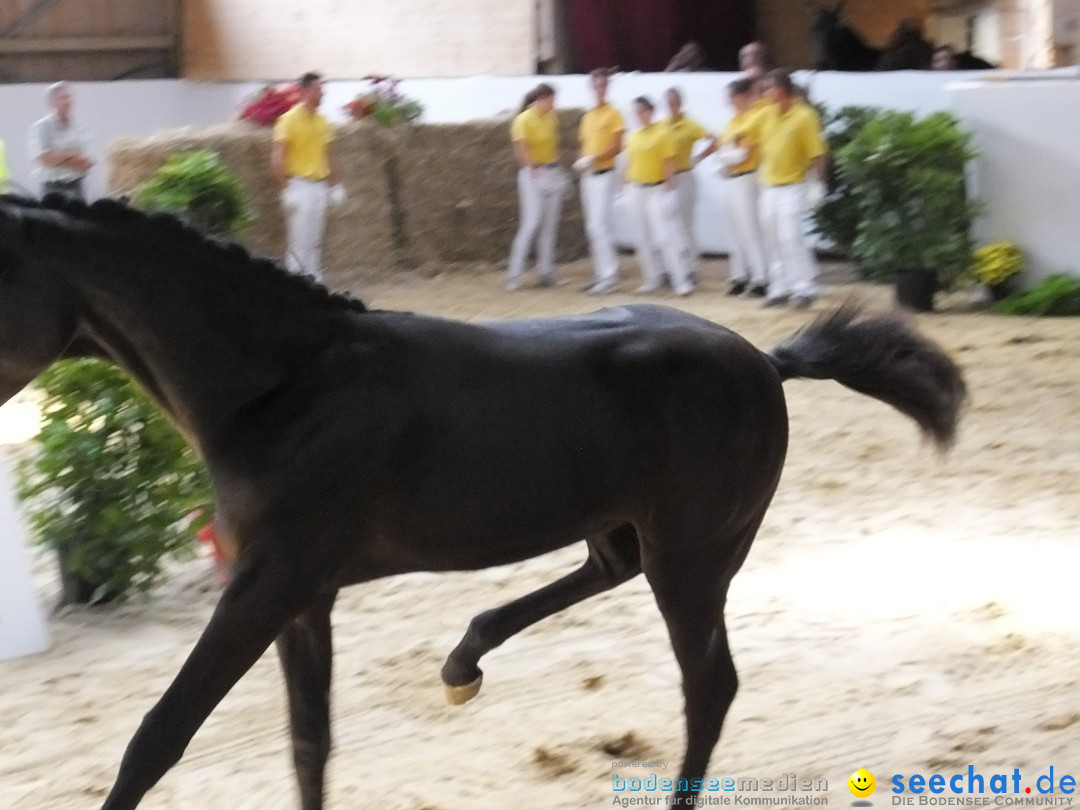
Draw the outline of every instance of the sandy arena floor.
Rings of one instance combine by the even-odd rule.
[[[887,782],[893,774],[1022,771],[1025,786],[1050,769],[1080,777],[1080,631],[1075,582],[1080,569],[1080,320],[1008,319],[970,311],[961,295],[943,312],[918,318],[919,325],[955,354],[967,373],[973,399],[954,452],[943,459],[921,442],[913,425],[881,404],[826,382],[788,382],[792,443],[784,479],[750,557],[733,586],[727,615],[742,684],[711,766],[712,776],[825,778],[830,806],[848,806],[847,776],[861,766],[878,774],[877,807],[890,804]],[[407,576],[345,590],[337,605],[334,716],[337,747],[330,767],[327,807],[343,810],[545,810],[612,807],[612,760],[660,760],[676,771],[683,746],[679,680],[662,623],[642,578],[548,620],[487,656],[481,697],[464,707],[446,706],[437,671],[473,615],[548,582],[580,563],[583,545],[526,563],[479,573]],[[82,810],[101,806],[132,731],[175,674],[211,611],[217,591],[206,557],[176,567],[153,602],[99,611],[69,611],[52,617],[53,647],[44,655],[0,664],[0,807],[4,810]],[[278,663],[270,652],[236,687],[197,735],[182,762],[146,797],[142,808],[296,808]],[[625,294],[598,301],[579,294],[586,269],[575,265],[570,288],[503,294],[497,273],[405,279],[362,291],[371,305],[478,319],[574,312],[637,299]],[[767,349],[808,320],[805,313],[769,310],[723,296],[718,263],[708,263],[705,289],[686,301],[659,297],[731,327]],[[50,559],[38,557],[35,564],[43,598],[52,601],[57,587]],[[888,289],[857,287],[876,307],[890,306]],[[831,285],[826,302],[840,301],[853,286]]]

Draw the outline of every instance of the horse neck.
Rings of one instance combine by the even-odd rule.
[[[93,258],[67,274],[84,305],[79,329],[98,344],[115,363],[123,368],[166,410],[192,443],[206,455],[221,436],[234,427],[248,409],[282,387],[298,371],[313,364],[328,341],[332,321],[325,304],[314,291],[306,301],[302,290],[275,276],[277,269],[267,266],[264,285],[254,273],[239,274],[218,256],[202,262],[180,251],[162,262],[148,261],[136,252],[117,250],[118,256]]]

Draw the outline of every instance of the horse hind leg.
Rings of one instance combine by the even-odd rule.
[[[330,709],[330,692],[332,672],[332,642],[331,611],[337,594],[336,590],[317,597],[313,606],[288,624],[275,641],[287,689],[294,764],[299,790],[302,810],[322,810],[325,768],[331,750]]]
[[[472,619],[463,638],[447,658],[441,673],[450,704],[461,704],[475,696],[481,687],[482,675],[478,662],[482,656],[525,628],[564,609],[625,582],[641,572],[639,544],[636,532],[631,526],[625,525],[609,532],[587,539],[589,556],[580,568],[552,583],[505,605],[479,614]]]
[[[686,750],[675,791],[670,800],[670,807],[693,807],[713,750],[718,742],[724,720],[737,691],[738,679],[728,642],[724,616],[724,607],[729,584],[746,544],[709,543],[709,548],[733,550],[736,555],[704,560],[701,553],[672,552],[647,545],[644,554],[643,567],[668,630],[675,657],[682,675],[687,737]]]

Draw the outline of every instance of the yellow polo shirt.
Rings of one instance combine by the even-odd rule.
[[[767,186],[785,185],[802,182],[814,160],[827,152],[818,115],[809,105],[796,100],[787,112],[782,114],[776,105],[769,105],[748,120],[743,130],[750,143],[759,145],[761,153],[761,182]]]
[[[288,175],[314,180],[325,180],[330,173],[328,154],[328,147],[333,137],[331,126],[325,118],[317,112],[310,112],[303,104],[298,104],[278,118],[274,127],[273,136],[274,142],[283,141],[287,144],[285,155],[285,168]]]
[[[626,149],[628,161],[627,170],[627,180],[631,182],[653,184],[661,182],[665,179],[665,162],[670,159],[674,160],[677,153],[677,146],[670,129],[661,123],[655,123],[632,132],[627,141]]]
[[[606,104],[588,110],[582,118],[579,129],[579,137],[583,155],[595,156],[610,150],[616,140],[625,129],[621,115],[612,105]],[[615,158],[595,162],[595,169],[608,169],[614,166]]]
[[[669,117],[660,122],[672,133],[676,146],[676,170],[682,172],[690,169],[693,146],[698,140],[709,137],[708,131],[697,122],[683,115],[677,122]]]
[[[737,112],[728,124],[719,139],[722,144],[735,143],[737,135],[745,129],[750,119],[760,111],[752,106],[744,112]],[[748,154],[747,159],[739,164],[728,167],[728,172],[731,176],[757,170],[760,164],[760,151],[757,145],[749,141],[745,141],[742,145],[747,148]]]
[[[530,106],[514,118],[511,127],[511,138],[514,143],[523,142],[531,161],[535,164],[548,164],[558,161],[558,116],[553,110],[545,114]]]

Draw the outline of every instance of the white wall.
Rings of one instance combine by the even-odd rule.
[[[214,124],[233,118],[241,102],[258,88],[258,83],[157,81],[76,84],[76,116],[92,129],[96,155],[104,156],[107,143],[120,136],[147,135],[158,129]],[[425,122],[459,122],[508,114],[518,108],[523,94],[541,79],[555,85],[559,107],[585,107],[591,103],[587,78],[576,75],[561,76],[479,77],[405,80],[401,90],[425,104]],[[922,114],[951,108],[963,95],[950,93],[949,86],[968,83],[976,74],[921,72],[862,74],[825,72],[799,74],[798,80],[809,85],[813,97],[831,107],[860,104],[906,109]],[[665,89],[675,83],[684,93],[688,113],[713,131],[723,128],[731,113],[726,102],[726,85],[736,75],[720,73],[681,73],[677,74],[626,74],[615,77],[610,89],[611,101],[621,110],[631,129],[631,98],[644,94],[659,102]],[[0,90],[0,138],[6,141],[14,179],[36,191],[27,156],[26,137],[30,124],[44,113],[44,85],[1,85]],[[994,73],[998,80],[985,85],[1008,89],[996,97],[1019,105],[1013,119],[1024,137],[1042,138],[1028,126],[1028,110],[1045,109],[1047,117],[1078,105],[1064,96],[1058,108],[1043,108],[1025,99],[1041,85],[1030,76],[1060,77],[1080,75],[1074,68],[1037,74]],[[722,182],[705,163],[697,169],[699,193],[697,229],[702,249],[712,252],[727,252],[719,211]],[[983,189],[991,208],[983,229],[998,221],[1038,219],[1039,231],[1051,228],[1068,235],[1074,222],[1061,208],[1051,212],[1018,209],[1012,190],[991,185]],[[368,85],[359,81],[328,82],[322,111],[334,120],[344,120],[343,105]],[[991,182],[1001,160],[1019,162],[995,151],[980,161],[980,172]],[[622,244],[630,243],[621,203],[616,208],[616,227]],[[104,194],[104,167],[91,175],[90,196]],[[974,123],[983,122],[983,109],[966,104],[956,106],[962,117],[975,114]],[[999,81],[1011,75],[1029,77],[1021,82]],[[504,156],[508,171],[513,171],[509,148]],[[1076,124],[1075,118],[1065,117],[1061,128]],[[1045,87],[1065,87],[1061,83],[1046,81]],[[1061,143],[1077,144],[1075,135]],[[1012,169],[1003,165],[999,170],[1007,175]]]
[[[536,71],[537,45],[536,0],[281,0],[191,0],[184,4],[184,75],[195,79],[244,80],[261,77],[292,77],[313,69],[331,75],[358,78],[368,75],[439,76],[487,74],[522,75]]]
[[[974,132],[980,155],[974,166],[975,194],[989,203],[986,215],[978,221],[977,232],[980,241],[1010,240],[1020,245],[1029,258],[1029,277],[1036,278],[1058,271],[1080,272],[1080,239],[1077,235],[1080,206],[1080,79],[1068,79],[1003,82],[964,82],[948,89],[954,110]]]

